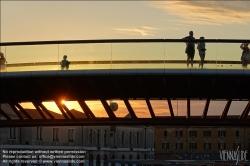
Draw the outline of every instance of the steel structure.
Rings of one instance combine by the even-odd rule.
[[[0,112],[7,120],[1,120],[1,127],[14,126],[34,126],[41,125],[45,126],[54,125],[144,125],[151,125],[206,126],[233,126],[237,125],[242,126],[250,126],[250,121],[248,116],[250,109],[249,92],[245,87],[250,84],[249,70],[245,73],[227,70],[227,72],[219,70],[215,71],[199,70],[194,69],[188,70],[155,70],[99,70],[86,71],[82,70],[78,71],[47,71],[39,72],[5,73],[1,80],[1,103],[8,103],[16,114],[19,119],[12,119],[0,108]],[[117,118],[106,101],[111,99],[123,100],[129,112],[131,118]],[[136,100],[145,100],[152,118],[138,118],[129,102],[129,99]],[[171,116],[167,117],[157,117],[150,103],[150,100],[167,100]],[[110,118],[97,118],[84,101],[87,100],[100,100]],[[211,100],[228,100],[221,116],[208,116],[208,109]],[[248,103],[240,116],[231,117],[227,115],[231,102],[235,100],[248,101]],[[74,116],[64,104],[60,102],[62,99],[70,101],[77,101],[81,107],[87,118],[78,118]],[[171,102],[176,99],[187,101],[187,108],[186,117],[175,116]],[[189,104],[193,100],[206,100],[203,113],[200,117],[196,117],[190,116],[191,109]],[[56,119],[42,103],[44,101],[54,101],[57,105],[65,119]],[[35,119],[25,111],[19,103],[27,101],[32,102],[43,119]]]
[[[250,126],[250,119],[249,115],[250,107],[250,94],[248,88],[250,84],[250,70],[216,69],[203,70],[197,69],[106,69],[108,70],[101,69],[101,70],[37,71],[13,72],[6,72],[0,73],[1,83],[1,104],[8,104],[15,113],[17,118],[10,117],[1,107],[0,112],[2,116],[1,121],[1,127],[22,126],[48,126],[103,125],[157,125],[180,126]],[[173,39],[168,39],[134,40],[130,40],[66,41],[23,42],[9,43],[1,43],[0,46],[23,45],[50,44],[84,43],[133,42],[183,42],[183,40]],[[111,109],[107,101],[113,99],[122,100],[127,108],[131,118],[118,118]],[[137,117],[133,108],[129,102],[131,100],[145,100],[151,116],[151,118],[141,118]],[[168,104],[170,112],[170,117],[160,117],[156,116],[149,100],[165,100]],[[88,100],[100,100],[104,108],[108,115],[108,118],[98,118],[85,102]],[[222,114],[219,116],[208,116],[208,110],[211,100],[222,100],[227,101]],[[63,99],[69,101],[78,101],[86,118],[80,118],[73,115],[69,109],[64,104],[60,102]],[[187,101],[186,116],[176,116],[173,110],[172,101],[177,99]],[[229,116],[228,113],[232,101],[248,101],[245,107],[238,116]],[[200,116],[191,116],[191,111],[190,102],[196,100],[205,100],[204,109]],[[41,103],[45,101],[54,101],[63,115],[64,119],[58,119],[52,115],[50,111]],[[20,104],[20,102],[32,102],[41,117],[40,120],[31,116]],[[249,40],[218,40],[212,39],[205,42],[222,42],[231,43],[250,42]]]

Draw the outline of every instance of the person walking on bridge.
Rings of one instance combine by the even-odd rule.
[[[7,62],[5,58],[3,53],[1,51],[0,53],[0,71],[6,71],[6,64]]]
[[[63,59],[61,62],[61,69],[64,70],[64,69],[68,70],[69,69],[69,65],[70,63],[67,59],[67,55],[65,55],[64,54]]]
[[[241,59],[242,63],[242,67],[245,68],[247,68],[247,66],[250,61],[250,59],[248,59],[247,54],[250,54],[250,50],[248,46],[250,44],[248,43],[242,43],[240,47],[243,51],[242,54]]]
[[[191,41],[196,39],[193,37],[193,31],[190,31],[189,34],[189,36],[182,38],[184,39],[188,39],[188,42],[186,42],[186,48],[185,52],[187,55],[187,66],[189,69],[189,61],[191,61],[191,66],[193,69],[193,60],[195,53],[195,42]]]

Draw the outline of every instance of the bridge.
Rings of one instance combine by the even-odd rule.
[[[206,39],[207,51],[203,69],[198,68],[199,60],[198,50],[196,53],[194,63],[194,68],[187,68],[185,51],[185,40],[179,39],[119,39],[115,40],[91,40],[24,42],[0,43],[1,50],[5,55],[7,61],[6,68],[0,72],[1,84],[1,127],[24,126],[43,126],[110,125],[155,125],[178,126],[250,126],[250,95],[249,91],[250,79],[250,69],[242,68],[240,59],[241,55],[240,43],[250,42],[249,40]],[[129,115],[125,117],[118,117],[108,102],[113,100],[121,102],[125,105]],[[130,102],[132,100],[145,101],[147,108],[145,112],[149,113],[150,117],[139,117]],[[169,115],[158,116],[152,106],[151,101],[165,101],[168,106]],[[210,101],[222,101],[226,103],[220,115],[209,115]],[[88,106],[87,101],[99,101],[108,117],[100,117]],[[62,101],[77,101],[84,117],[76,116]],[[186,102],[185,116],[176,115],[173,103],[177,100]],[[228,114],[232,102],[240,102],[245,101],[244,108],[235,115]],[[60,111],[63,118],[57,118],[43,103],[45,102],[54,102]],[[204,101],[203,110],[200,110],[199,115],[192,115],[191,102]],[[35,117],[21,105],[25,102],[32,103],[40,118]],[[60,63],[63,55],[67,55],[70,62],[69,70],[61,70]],[[7,106],[16,115],[12,117],[3,105]]]

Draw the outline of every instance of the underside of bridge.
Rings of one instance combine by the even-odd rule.
[[[25,72],[11,72],[1,73],[1,104],[7,104],[16,114],[15,118],[9,116],[7,112],[1,107],[0,111],[1,117],[1,127],[20,126],[52,126],[103,125],[157,125],[180,126],[250,126],[250,119],[249,115],[250,107],[250,93],[249,89],[250,81],[250,72],[247,70],[224,70],[172,69],[139,69],[132,69],[128,70],[88,70]],[[110,107],[107,101],[113,99],[122,100],[127,108],[130,116],[126,118],[117,117]],[[128,100],[144,100],[147,105],[151,118],[140,118],[136,116],[135,112]],[[170,116],[159,117],[155,115],[150,100],[165,100],[169,105]],[[100,118],[96,117],[94,112],[89,108],[85,101],[89,100],[100,100],[109,118]],[[221,116],[208,116],[208,110],[211,100],[222,100],[227,101]],[[77,101],[81,107],[85,117],[78,117],[71,112],[60,100],[73,101]],[[186,116],[176,116],[173,111],[172,100],[186,100]],[[238,116],[229,116],[228,113],[232,101],[247,101],[246,105]],[[201,116],[191,116],[191,112],[190,101],[205,100],[204,109]],[[62,113],[63,119],[57,118],[41,103],[45,101],[54,101]],[[41,118],[35,118],[19,104],[22,102],[32,102]]]

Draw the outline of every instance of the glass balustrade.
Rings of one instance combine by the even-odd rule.
[[[67,60],[70,61],[70,65],[69,70],[79,70],[102,69],[187,69],[187,56],[185,52],[186,44],[185,42],[176,42],[172,41],[168,42],[144,42],[104,42],[99,41],[86,43],[59,44],[55,44],[9,45],[5,46],[2,42],[0,49],[7,61],[6,66],[6,70],[1,70],[1,72],[32,71],[62,70],[60,64],[64,55],[67,55]],[[204,69],[228,69],[243,70],[241,63],[241,57],[242,51],[240,47],[241,43],[206,42],[206,54],[204,64]],[[194,63],[193,68],[198,70],[200,61],[199,51],[197,49],[197,43],[195,49]]]

